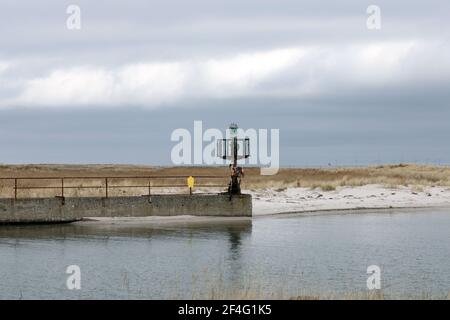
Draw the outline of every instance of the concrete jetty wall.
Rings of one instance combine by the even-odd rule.
[[[192,195],[160,195],[133,197],[112,197],[108,198],[92,197],[63,198],[59,197],[51,198],[0,199],[0,223],[41,223],[77,221],[89,217],[131,217],[184,215],[205,216],[248,217],[252,216],[252,202],[251,195],[232,195],[231,201],[228,194],[196,194]]]

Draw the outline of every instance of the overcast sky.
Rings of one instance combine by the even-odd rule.
[[[450,104],[450,2],[446,0],[434,1],[314,1],[252,0],[78,1],[42,1],[0,0],[0,163],[128,163],[170,165],[171,131],[181,127],[193,130],[193,120],[203,120],[205,128],[224,128],[233,121],[246,128],[280,128],[280,160],[282,165],[357,165],[388,162],[419,162],[450,163]],[[66,25],[67,6],[77,4],[81,10],[81,30],[69,30]],[[381,10],[381,30],[371,30],[366,27],[368,5],[377,5]]]

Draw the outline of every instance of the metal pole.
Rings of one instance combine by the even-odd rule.
[[[17,178],[15,178],[14,181],[15,182],[14,189],[14,199],[17,200]]]
[[[106,188],[105,195],[106,193],[106,198],[108,198],[108,178],[105,178],[105,184]]]
[[[149,191],[148,198],[148,203],[152,204],[150,203],[152,203],[151,190],[151,180],[149,177],[148,184],[148,193]]]
[[[237,137],[234,137],[233,142],[233,166],[236,167],[237,165],[237,158],[238,152],[237,152],[238,147],[237,142]]]
[[[61,197],[64,198],[64,178],[61,178]]]

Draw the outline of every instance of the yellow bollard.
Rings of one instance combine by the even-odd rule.
[[[189,188],[190,195],[192,195],[192,191],[194,186],[195,181],[194,177],[190,176],[187,179],[187,184]]]

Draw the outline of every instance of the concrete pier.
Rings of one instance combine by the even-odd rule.
[[[89,217],[131,217],[187,215],[200,216],[245,217],[252,217],[252,200],[251,195],[233,195],[230,201],[229,194],[198,194],[190,195],[172,194],[170,195],[137,196],[103,198],[99,197],[80,197],[72,198],[68,197],[38,198],[0,199],[0,223],[49,223],[77,221]]]

